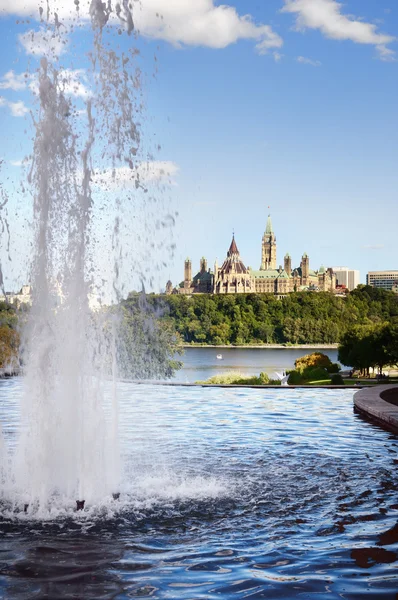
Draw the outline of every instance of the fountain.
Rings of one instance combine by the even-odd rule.
[[[134,67],[134,49],[119,55],[101,42],[110,17],[119,18],[129,34],[133,31],[132,14],[127,2],[115,6],[92,0],[89,11],[95,40],[90,56],[92,88],[85,101],[86,125],[82,124],[82,111],[78,111],[67,92],[72,84],[69,73],[42,57],[37,75],[37,92],[39,107],[34,122],[35,135],[32,164],[28,179],[33,188],[34,202],[34,255],[32,268],[33,304],[24,336],[25,386],[21,412],[23,421],[15,455],[11,463],[2,465],[3,495],[23,507],[24,512],[40,511],[53,504],[67,504],[76,499],[76,510],[83,510],[86,503],[95,503],[107,497],[119,498],[120,464],[118,445],[118,401],[114,385],[109,419],[104,416],[104,378],[117,378],[116,344],[112,338],[112,328],[90,312],[88,301],[92,281],[90,275],[95,269],[92,254],[93,243],[92,216],[94,208],[92,185],[96,170],[110,169],[110,186],[121,168],[129,173],[128,178],[140,186],[135,165],[139,153],[140,133],[137,121],[139,76]],[[120,216],[116,210],[112,245],[118,250],[117,236]],[[116,292],[119,263],[114,263],[114,288]],[[0,438],[2,454],[5,455],[4,444]],[[55,29],[60,27],[55,14]],[[114,311],[113,320],[118,318]]]

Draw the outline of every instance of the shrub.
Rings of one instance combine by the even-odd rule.
[[[326,370],[331,374],[336,374],[340,372],[341,366],[337,363],[332,363],[331,366]]]
[[[289,375],[288,384],[291,385],[299,385],[303,383],[304,383],[304,379],[301,373],[297,370],[291,370],[293,371],[288,371],[287,374]]]
[[[265,385],[269,384],[276,385],[280,385],[280,381],[269,380],[269,377],[267,373],[263,372],[258,376],[248,376],[236,371],[231,371],[226,373],[214,376],[205,381],[198,381],[195,383],[199,384],[240,385]]]
[[[332,385],[344,385],[344,380],[340,373],[333,373],[331,377],[331,381]]]
[[[324,368],[318,367],[314,367],[316,368],[307,368],[302,372],[303,378],[307,381],[318,381],[328,379],[329,377],[327,370]]]
[[[298,371],[302,372],[308,368],[314,368],[319,367],[325,369],[330,373],[329,369],[334,368],[333,364],[328,356],[320,352],[316,352],[311,354],[301,357],[295,361],[295,366]]]
[[[269,383],[269,377],[267,373],[263,372],[261,372],[259,378],[264,385]]]

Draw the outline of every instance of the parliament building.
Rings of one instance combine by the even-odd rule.
[[[245,266],[241,258],[234,236],[223,264],[219,266],[216,261],[213,272],[209,269],[205,258],[201,258],[199,271],[192,278],[192,264],[190,259],[186,259],[184,267],[184,281],[175,289],[169,280],[166,287],[166,294],[176,293],[189,295],[198,293],[205,294],[272,293],[278,296],[282,296],[295,291],[336,291],[336,278],[332,269],[321,266],[318,271],[311,270],[309,256],[304,252],[299,266],[292,269],[292,261],[290,255],[286,254],[284,258],[284,264],[277,267],[277,245],[270,214],[267,220],[266,229],[262,239],[261,265],[258,271]]]

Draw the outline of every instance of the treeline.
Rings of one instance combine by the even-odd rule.
[[[3,369],[9,372],[15,372],[19,367],[19,351],[20,337],[18,331],[18,316],[14,307],[4,302],[0,302],[0,369]]]
[[[147,301],[154,312],[160,315],[160,319],[171,325],[185,343],[195,343],[219,345],[230,344],[321,344],[338,343],[344,334],[353,327],[388,322],[398,322],[398,298],[394,293],[366,286],[360,286],[345,298],[339,297],[329,293],[316,293],[300,292],[292,293],[281,299],[269,294],[205,295],[195,295],[188,297],[181,295],[162,296],[152,295],[147,296]],[[132,307],[139,302],[139,296],[132,293],[126,303]]]

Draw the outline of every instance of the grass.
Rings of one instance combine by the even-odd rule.
[[[267,376],[261,373],[260,376],[248,376],[236,371],[231,371],[226,373],[214,376],[204,381],[196,381],[197,384],[224,385],[265,385],[269,384],[274,385],[280,385],[280,380],[268,380]]]

